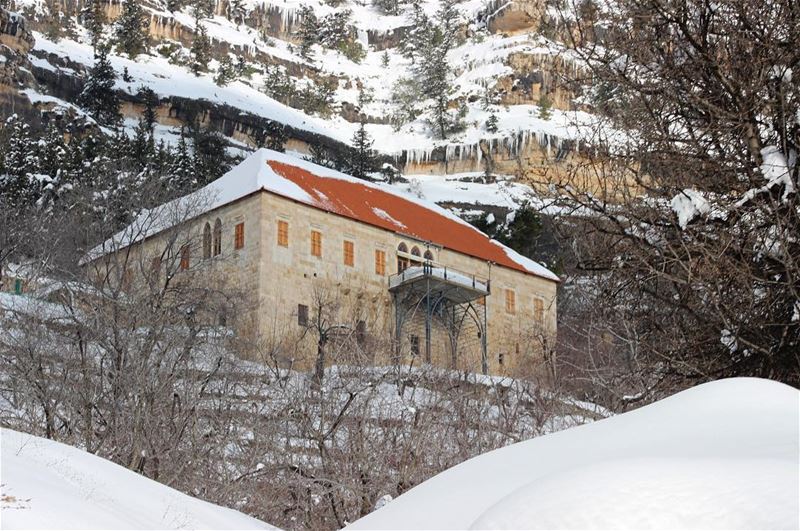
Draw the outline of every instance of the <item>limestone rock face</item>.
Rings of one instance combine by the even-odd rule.
[[[536,31],[542,23],[546,8],[544,0],[495,0],[490,4],[489,15],[486,25],[491,33],[502,33],[511,35],[526,32]]]
[[[30,50],[34,43],[34,38],[31,31],[28,29],[26,20],[19,14],[0,8],[0,44],[5,45],[17,54],[26,55]]]
[[[16,13],[0,8],[0,118],[16,113],[25,115],[27,110],[30,106],[28,98],[19,93],[20,89],[35,86],[36,83],[31,73],[31,65],[27,55],[34,43],[34,38],[24,18]]]

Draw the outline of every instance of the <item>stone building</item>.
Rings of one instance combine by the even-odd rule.
[[[328,352],[325,363],[349,363],[354,350],[363,352],[365,363],[423,363],[496,374],[519,371],[541,360],[556,331],[556,291],[558,279],[551,271],[493,240],[443,208],[281,153],[261,149],[206,188],[143,215],[129,230],[94,251],[94,259],[138,246],[143,257],[162,255],[164,242],[174,237],[169,228],[181,225],[190,236],[180,252],[180,268],[196,282],[208,282],[210,278],[223,279],[251,298],[251,306],[235,315],[227,315],[219,319],[253,337],[276,338],[292,346],[281,353],[283,363],[308,368],[314,364],[322,335]],[[176,211],[181,204],[184,212],[167,220]]]

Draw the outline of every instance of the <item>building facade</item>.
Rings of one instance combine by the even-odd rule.
[[[279,363],[301,368],[313,366],[323,337],[327,363],[429,363],[443,367],[497,374],[518,372],[540,362],[556,333],[556,276],[543,267],[514,253],[444,210],[286,155],[261,149],[237,167],[202,191],[206,198],[200,212],[181,222],[191,236],[181,250],[180,267],[197,279],[225,279],[250,298],[250,305],[220,320],[253,337],[280,339]],[[169,233],[160,224],[157,230],[142,231],[137,245],[145,256],[157,256]]]

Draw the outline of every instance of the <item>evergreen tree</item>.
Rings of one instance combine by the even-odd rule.
[[[214,78],[215,83],[220,86],[224,86],[231,82],[236,77],[236,68],[233,64],[228,53],[221,60],[216,74]]]
[[[424,11],[421,0],[412,0],[410,14],[410,23],[402,41],[400,47],[402,55],[415,64],[420,54],[420,50],[425,48],[430,41],[432,32],[433,31],[431,22],[428,16]]]
[[[4,152],[3,162],[4,174],[0,175],[0,197],[4,203],[12,205],[30,205],[38,199],[38,193],[30,175],[38,171],[38,162],[35,143],[32,138],[29,126],[15,114],[6,120],[5,126],[10,132]]]
[[[194,0],[192,7],[193,13],[196,21],[202,19],[211,17],[214,13],[215,4],[215,0]]]
[[[197,77],[199,74],[208,70],[208,65],[211,59],[211,43],[205,28],[198,19],[196,23],[196,33],[190,49],[190,69]]]
[[[172,158],[172,163],[168,172],[169,188],[177,195],[193,190],[198,185],[195,169],[194,159],[187,143],[184,129],[182,127],[176,152]]]
[[[47,204],[53,202],[61,191],[60,188],[64,185],[63,178],[64,166],[66,162],[67,154],[67,148],[62,132],[54,126],[50,126],[47,130],[45,134],[39,141],[37,146],[39,166],[38,172],[49,177],[49,182],[45,192]]]
[[[266,148],[281,152],[284,152],[284,146],[288,138],[283,124],[270,120],[266,120],[264,126],[256,130],[253,136],[254,141],[257,147],[262,148]]]
[[[87,0],[80,14],[80,18],[89,33],[93,48],[97,48],[101,38],[104,26],[107,21],[102,0]]]
[[[365,125],[362,121],[359,128],[355,133],[352,140],[352,154],[349,167],[349,172],[354,176],[361,179],[367,179],[370,173],[376,170],[376,163],[374,154],[372,150],[373,141],[369,134],[365,129]]]
[[[200,128],[195,125],[191,130],[194,153],[194,163],[198,184],[202,186],[218,178],[231,168],[231,161],[227,153],[227,140],[219,132]]]
[[[243,0],[229,0],[227,7],[227,18],[237,24],[237,26],[243,24],[246,16],[246,10],[245,5]]]
[[[114,87],[116,75],[108,59],[108,45],[98,45],[95,54],[95,63],[90,71],[83,88],[77,99],[77,104],[91,115],[99,124],[109,126],[116,125],[121,118],[119,109],[120,103]]]
[[[488,132],[492,133],[496,133],[498,130],[498,119],[496,113],[492,112],[489,117],[486,121],[485,127]]]
[[[122,13],[115,23],[115,43],[119,51],[126,54],[130,57],[134,57],[146,51],[149,43],[149,22],[138,0],[124,0],[122,6]]]
[[[411,85],[398,84],[399,89],[412,87],[420,99],[431,102],[429,110],[431,117],[430,122],[438,136],[445,138],[449,132],[460,128],[463,120],[462,112],[453,113],[449,111],[449,103],[454,94],[453,83],[454,73],[447,59],[448,52],[455,46],[461,22],[460,16],[456,8],[456,0],[443,0],[433,22],[426,15],[419,0],[412,3],[412,26],[405,38],[402,46],[403,54],[412,61],[411,69],[413,77]],[[416,109],[411,109],[403,114],[409,116],[416,114]]]
[[[383,54],[381,56],[381,66],[384,68],[388,68],[388,67],[390,63],[390,57],[387,50],[384,50]]]
[[[167,9],[170,13],[174,13],[176,11],[180,11],[185,4],[184,4],[183,0],[166,0],[166,5]]]
[[[305,59],[310,60],[311,56],[311,47],[319,41],[320,24],[312,8],[304,4],[298,11],[298,16],[301,21],[299,33],[300,43],[299,51],[301,56]]]
[[[538,118],[545,120],[549,120],[552,115],[551,109],[552,105],[549,99],[546,94],[542,92],[538,102],[539,111],[538,112]]]
[[[505,227],[496,236],[499,241],[527,257],[536,257],[539,239],[542,233],[542,221],[538,212],[527,203],[524,203],[515,211],[512,219],[508,221]]]
[[[152,131],[157,121],[156,113],[159,103],[159,99],[155,92],[150,88],[146,86],[141,86],[136,95],[141,99],[144,106],[142,117],[148,129]]]
[[[373,0],[373,4],[380,9],[387,15],[400,15],[400,0]]]

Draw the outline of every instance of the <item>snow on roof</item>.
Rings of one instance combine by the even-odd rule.
[[[443,208],[378,184],[373,184],[290,155],[266,149],[259,149],[229,172],[197,192],[151,211],[143,212],[134,224],[114,238],[115,245],[127,244],[167,228],[170,224],[159,219],[164,216],[153,213],[160,210],[165,214],[186,211],[189,205],[203,205],[202,211],[208,211],[262,190],[320,209],[381,228],[431,242],[451,250],[554,281],[559,278],[542,265],[522,256],[498,242],[493,240],[463,220]],[[115,247],[107,243],[92,251],[90,258],[94,258]]]
[[[736,378],[704,384],[629,413],[516,444],[472,458],[424,482],[374,512],[353,523],[348,529],[782,529],[797,529],[800,525],[800,449],[800,391],[778,382],[752,378]]]
[[[104,459],[61,443],[3,428],[0,432],[1,460],[3,474],[0,513],[4,528],[17,529],[276,529],[270,525],[231,509],[218,506],[189,496]]]

